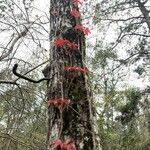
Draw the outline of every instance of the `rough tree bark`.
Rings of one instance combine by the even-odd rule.
[[[150,19],[149,12],[144,5],[144,4],[148,2],[146,0],[145,3],[143,3],[139,0],[137,0],[137,1],[139,8],[145,19],[145,21],[148,27],[150,33]]]
[[[61,141],[65,141],[71,138],[74,145],[73,149],[80,150],[101,150],[98,138],[95,131],[95,128],[93,119],[94,109],[92,101],[92,94],[89,87],[88,78],[88,72],[86,68],[84,63],[85,55],[85,36],[83,32],[76,29],[75,28],[76,25],[81,25],[81,21],[80,17],[75,17],[70,15],[70,11],[73,10],[79,11],[77,3],[77,0],[51,0],[50,5],[50,34],[51,48],[50,52],[51,56],[51,60],[50,64],[45,68],[43,72],[46,77],[53,78],[48,84],[48,90],[47,94],[48,100],[48,115],[49,117],[48,122],[47,149],[54,146],[61,150],[61,147],[55,146],[59,143],[55,143],[52,141],[60,139]],[[57,40],[61,43],[56,43]],[[51,145],[52,142],[55,145]],[[72,44],[72,46],[69,45]]]

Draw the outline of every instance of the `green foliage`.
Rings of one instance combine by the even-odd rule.
[[[128,89],[130,90],[126,90],[124,93],[124,97],[126,102],[126,104],[120,107],[121,116],[118,116],[117,119],[121,120],[121,122],[123,125],[128,123],[129,122],[135,117],[136,113],[138,113],[139,110],[138,107],[139,100],[141,99],[141,95],[139,90],[132,89]]]
[[[0,114],[1,118],[0,123],[0,135],[4,138],[0,138],[0,149],[6,149],[8,146],[8,149],[13,150],[26,150],[28,149],[33,150],[35,149],[44,150],[45,146],[46,136],[47,131],[46,130],[46,109],[45,104],[42,97],[40,97],[40,93],[42,96],[42,92],[41,88],[43,87],[43,89],[44,89],[43,85],[36,87],[32,84],[26,84],[19,89],[16,87],[11,86],[6,88],[5,91],[1,92],[0,99],[1,99]]]
[[[141,113],[138,111],[144,108],[139,108],[141,101],[142,96],[140,91],[138,89],[130,88],[123,91],[119,91],[114,93],[114,96],[110,96],[104,97],[103,102],[104,104],[105,102],[104,108],[104,112],[100,113],[98,121],[99,129],[99,133],[101,137],[103,148],[105,150],[137,150],[137,149],[141,150],[145,150],[147,149],[149,144],[147,143],[149,132],[146,132],[148,128],[144,128],[147,126],[144,126],[140,127],[144,122],[146,118],[143,116],[138,115]],[[144,136],[146,139],[146,141],[143,141]],[[112,102],[113,100],[113,104],[112,106]],[[109,93],[108,91],[107,96]]]
[[[110,1],[106,0],[101,0],[103,1],[95,3],[95,12],[93,20],[93,23],[98,26],[100,33],[104,34],[100,40],[96,44],[95,49],[95,55],[91,62],[92,62],[94,70],[93,77],[92,75],[95,85],[95,97],[100,97],[97,102],[98,112],[98,118],[99,130],[101,137],[103,148],[105,150],[146,150],[150,148],[148,142],[150,134],[149,125],[148,126],[150,112],[148,106],[149,92],[146,93],[141,90],[134,87],[130,89],[131,85],[126,84],[130,81],[124,76],[128,76],[133,71],[139,75],[138,78],[143,80],[149,81],[149,52],[150,38],[149,34],[150,26],[148,23],[148,18],[146,18],[141,10],[140,4],[142,4],[145,12],[150,11],[149,6],[149,1],[145,1],[139,0],[140,1],[114,0]],[[114,35],[112,39],[106,38],[106,37],[111,35],[111,32]],[[125,69],[127,71],[125,74]]]
[[[117,55],[115,51],[111,51],[110,49],[106,47],[105,50],[103,46],[102,47],[102,42],[98,41],[97,41],[94,48],[95,53],[95,57],[91,59],[91,62],[94,68],[99,68],[100,65],[102,68],[106,68],[104,67],[107,66],[109,60],[113,60],[113,59],[117,58]]]

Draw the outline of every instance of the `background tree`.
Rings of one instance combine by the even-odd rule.
[[[147,149],[149,146],[147,142],[149,134],[148,129],[149,119],[144,117],[146,115],[147,117],[148,112],[144,113],[145,111],[145,101],[149,96],[148,87],[144,86],[144,82],[143,85],[144,89],[138,89],[131,84],[131,80],[128,78],[135,75],[139,78],[135,80],[141,79],[146,80],[145,84],[149,84],[149,77],[147,76],[149,73],[149,50],[147,49],[149,46],[149,28],[148,21],[149,19],[145,14],[149,15],[149,1],[123,1],[101,1],[94,4],[95,12],[93,22],[99,29],[103,34],[98,35],[99,46],[97,46],[94,52],[94,61],[93,66],[96,67],[96,71],[93,72],[95,75],[93,79],[100,82],[96,84],[97,88],[96,89],[96,93],[100,98],[105,97],[100,101],[98,97],[98,103],[97,105],[101,108],[98,113],[99,117],[99,124],[101,136],[103,147],[103,149]],[[104,52],[105,54],[110,53],[116,54],[115,56],[105,55],[107,59],[107,62],[105,66],[107,68],[111,66],[110,70],[108,69],[104,72],[98,67],[102,64],[101,61],[104,63],[104,57],[97,56],[97,51]],[[114,80],[116,84],[112,86],[111,80],[114,75],[118,78]],[[137,128],[143,124],[143,121],[147,123],[144,128],[142,125],[142,129]],[[113,93],[111,93],[111,88],[109,87],[113,87]],[[146,141],[143,141],[143,137],[145,137]],[[142,12],[141,8],[145,10]],[[111,65],[114,64],[114,67]],[[109,111],[114,110],[111,112]]]
[[[0,3],[0,24],[1,22],[0,31],[1,38],[0,47],[0,88],[0,113],[1,117],[0,122],[0,149],[15,149],[13,150],[20,149],[41,149],[45,150],[46,132],[47,134],[46,128],[41,127],[44,123],[45,125],[47,121],[46,106],[46,99],[45,94],[46,88],[43,83],[36,85],[19,79],[15,77],[12,73],[12,68],[15,63],[19,63],[18,72],[22,73],[33,78],[38,79],[42,76],[41,69],[44,67],[40,67],[47,62],[47,51],[49,40],[49,33],[47,28],[49,24],[48,19],[45,12],[39,10],[35,1],[26,0],[24,1],[10,1],[2,0]],[[48,7],[46,10],[48,15]]]

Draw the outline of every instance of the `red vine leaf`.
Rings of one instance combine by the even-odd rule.
[[[63,99],[59,98],[61,99],[52,99],[48,100],[49,105],[50,104],[54,104],[54,106],[60,109],[64,109],[67,104],[68,106],[69,102],[69,101],[65,99]]]
[[[51,145],[52,147],[56,149],[60,149],[62,144],[62,141],[59,139],[55,140],[54,140]]]
[[[78,25],[75,26],[74,29],[83,33],[85,34],[83,35],[87,35],[91,33],[89,29],[89,28],[83,26],[78,24]]]
[[[70,15],[73,17],[77,18],[81,16],[79,11],[78,11],[75,9],[74,9],[70,11]]]
[[[64,45],[65,44],[65,40],[63,39],[55,39],[54,41],[54,45],[58,47],[60,47]]]
[[[78,49],[78,45],[73,42],[71,42],[67,40],[66,41],[66,45],[71,49]]]
[[[72,67],[68,66],[70,67],[67,66],[63,69],[66,71],[73,71],[77,72],[75,71],[82,73],[83,74],[88,72],[87,68],[76,67]]]
[[[49,102],[47,103],[55,103],[53,104],[58,103],[65,103],[65,100],[63,99],[51,99],[47,101]]]
[[[74,49],[72,50],[77,49],[78,49],[78,44],[77,44],[73,42],[68,41],[70,40],[59,39],[55,39],[54,41],[54,45],[58,47],[61,47],[66,45],[69,49]]]
[[[72,139],[67,139],[67,140],[63,142],[59,139],[55,140],[54,140],[51,145],[53,148],[61,150],[74,150],[74,146],[73,141]]]

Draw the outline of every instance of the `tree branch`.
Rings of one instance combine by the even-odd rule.
[[[49,81],[51,79],[49,78],[43,78],[39,80],[37,80],[37,81],[29,78],[25,76],[20,74],[17,72],[18,64],[15,64],[13,68],[13,72],[16,76],[26,80],[30,82],[37,83],[39,83],[45,80]]]
[[[147,25],[149,29],[149,33],[150,31],[150,21],[149,12],[144,5],[145,3],[144,4],[139,0],[137,0],[139,8],[141,11],[141,12],[143,15],[145,19]]]
[[[18,86],[18,85],[15,81],[7,80],[9,81],[4,80],[0,80],[0,84],[13,84]]]
[[[1,61],[9,55],[10,55],[11,51],[12,52],[15,45],[21,37],[23,37],[27,34],[28,30],[28,29],[26,26],[25,29],[19,34],[18,35],[13,41],[7,53],[6,53],[0,57],[0,61]]]

